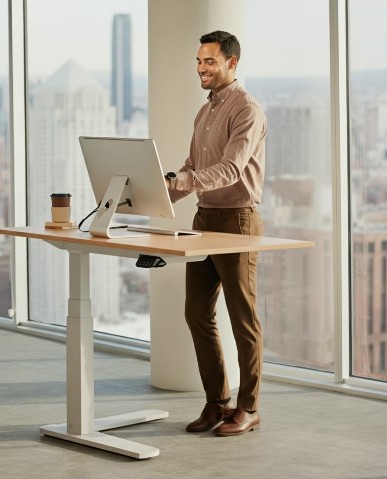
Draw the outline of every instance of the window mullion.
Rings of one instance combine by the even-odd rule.
[[[335,338],[334,353],[335,359],[334,374],[336,382],[341,382],[349,377],[350,365],[350,299],[349,276],[349,234],[348,221],[349,217],[348,184],[348,156],[347,79],[347,35],[346,0],[330,0],[330,14],[331,100],[332,156],[333,214],[334,230],[333,241],[334,281]]]
[[[25,34],[25,0],[9,0],[9,66],[10,88],[10,143],[11,165],[11,200],[10,223],[14,226],[22,226],[26,225],[27,211],[26,170],[26,153],[27,149],[26,134],[26,61]],[[27,240],[22,238],[15,238],[13,242],[11,267],[12,271],[12,301],[16,323],[28,320],[28,295],[27,262]]]

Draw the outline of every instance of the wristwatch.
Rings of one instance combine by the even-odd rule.
[[[176,174],[173,172],[167,172],[166,176],[170,181],[170,187],[171,189],[175,189],[176,181]]]

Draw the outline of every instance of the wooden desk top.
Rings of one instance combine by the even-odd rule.
[[[200,235],[178,236],[172,236],[153,234],[147,236],[109,239],[93,237],[88,233],[83,233],[76,229],[59,230],[55,229],[47,229],[43,227],[15,227],[11,228],[0,228],[0,234],[29,238],[34,238],[54,242],[73,243],[110,248],[125,249],[147,253],[167,254],[186,257],[215,254],[222,254],[240,252],[288,249],[314,247],[314,242],[279,238],[250,236],[212,232],[204,232]]]

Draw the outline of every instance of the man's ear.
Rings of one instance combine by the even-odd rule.
[[[234,69],[236,70],[237,65],[238,61],[236,56],[232,56],[230,59],[229,65],[229,69]]]

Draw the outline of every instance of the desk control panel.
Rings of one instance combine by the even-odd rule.
[[[165,266],[167,263],[162,258],[158,256],[148,255],[144,255],[140,254],[138,260],[136,261],[136,265],[137,267],[146,268],[156,268]]]

